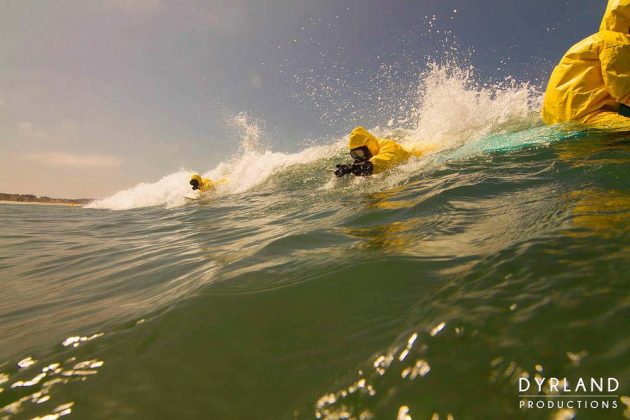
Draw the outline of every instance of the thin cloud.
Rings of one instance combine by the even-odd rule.
[[[46,130],[39,128],[35,127],[32,123],[28,122],[23,122],[18,124],[18,128],[20,133],[24,136],[29,139],[49,139],[49,134]]]
[[[79,125],[71,119],[65,119],[53,124],[47,125],[44,127],[38,126],[28,121],[17,124],[18,131],[24,139],[33,140],[40,140],[53,141],[57,143],[62,143],[69,138],[78,135]]]
[[[113,156],[89,154],[83,155],[60,152],[52,152],[50,153],[36,153],[28,154],[24,156],[25,159],[51,166],[59,166],[79,168],[110,167],[115,167],[119,166],[123,163],[122,159]]]

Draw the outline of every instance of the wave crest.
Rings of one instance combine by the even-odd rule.
[[[541,124],[538,116],[542,95],[528,83],[522,83],[509,79],[499,83],[483,85],[475,81],[473,67],[463,67],[451,63],[447,64],[431,64],[421,78],[418,89],[416,105],[410,109],[400,109],[405,118],[390,119],[384,128],[376,127],[371,128],[376,135],[395,138],[404,144],[425,145],[437,153],[480,140],[485,136],[502,132],[523,130]],[[220,187],[216,194],[228,194],[245,192],[263,183],[275,174],[291,166],[327,160],[337,156],[345,155],[345,135],[327,145],[309,147],[297,153],[286,153],[274,152],[262,144],[263,132],[259,123],[253,122],[246,114],[240,113],[230,119],[227,123],[241,134],[242,146],[237,155],[202,174],[213,179],[225,178],[230,181]],[[182,205],[186,202],[182,196],[190,191],[188,181],[193,171],[182,169],[153,183],[142,183],[104,199],[94,201],[87,207],[119,210],[162,205],[169,207]],[[328,178],[322,186],[327,189],[336,187]],[[523,144],[531,144],[532,140],[524,136]],[[409,167],[414,171],[423,166],[416,164]]]

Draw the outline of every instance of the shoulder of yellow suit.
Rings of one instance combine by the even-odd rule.
[[[214,183],[211,179],[205,178],[201,178],[202,180],[200,184],[200,191],[205,192],[211,191],[215,189],[216,188],[215,181]]]
[[[626,34],[630,33],[630,0],[609,0],[605,13],[600,26],[600,31],[609,31],[620,32]]]

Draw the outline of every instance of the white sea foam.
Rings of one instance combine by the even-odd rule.
[[[109,197],[89,203],[86,207],[93,208],[102,208],[116,210],[121,210],[144,207],[165,205],[169,206],[181,204],[185,202],[183,195],[190,192],[190,186],[187,184],[193,172],[185,170],[180,171],[170,174],[153,183],[141,183],[129,189],[118,192]]]
[[[388,120],[386,128],[374,127],[370,129],[378,136],[394,137],[406,145],[432,150],[434,156],[447,149],[452,149],[475,142],[489,134],[522,130],[540,123],[536,112],[540,106],[541,95],[530,85],[509,80],[488,87],[475,82],[473,69],[451,65],[430,65],[419,83],[416,106],[411,110],[403,110],[404,118]],[[345,134],[331,144],[307,148],[297,153],[286,153],[274,152],[263,145],[263,130],[245,114],[238,114],[227,123],[240,133],[243,145],[237,155],[202,174],[214,180],[224,178],[229,181],[221,185],[215,194],[220,195],[248,191],[263,183],[272,175],[294,165],[312,162],[343,153]],[[87,207],[119,210],[152,206],[176,206],[186,203],[183,195],[191,191],[188,182],[193,171],[183,169],[152,183],[142,183],[130,189],[118,192],[107,198],[90,203]],[[414,159],[393,176],[391,182],[398,183],[427,164],[430,159]],[[325,189],[335,188],[343,183],[334,182],[332,178],[320,186]],[[404,129],[395,125],[405,123]]]
[[[430,142],[441,148],[458,146],[468,141],[475,141],[483,135],[503,129],[521,129],[533,120],[538,121],[537,111],[540,107],[541,96],[533,87],[526,83],[519,83],[511,79],[488,86],[479,85],[474,79],[474,69],[470,67],[464,68],[454,65],[442,65],[432,64],[424,75],[419,91],[419,106],[415,112],[417,123],[412,132],[413,138]]]

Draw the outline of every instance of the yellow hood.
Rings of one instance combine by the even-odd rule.
[[[350,150],[360,147],[365,146],[369,149],[370,153],[374,156],[379,153],[380,147],[378,139],[373,135],[367,131],[364,127],[359,126],[354,128],[350,134],[348,146]]]
[[[630,34],[630,0],[609,0],[600,28],[600,31],[609,31],[620,32],[626,34]]]

